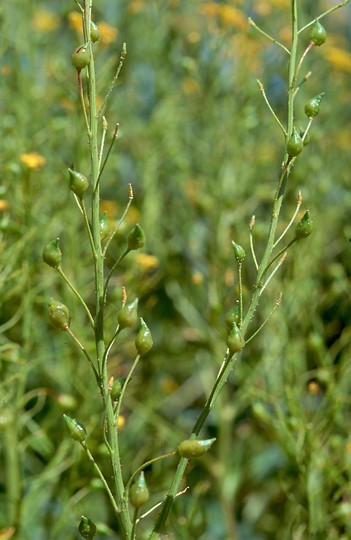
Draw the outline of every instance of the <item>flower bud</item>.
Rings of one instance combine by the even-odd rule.
[[[313,42],[316,46],[320,46],[325,43],[327,35],[325,28],[321,25],[319,21],[317,20],[311,31],[310,36],[310,42]]]
[[[73,193],[79,198],[82,199],[84,194],[87,190],[89,186],[89,182],[87,177],[81,173],[73,170],[69,168],[70,188]]]
[[[96,535],[97,529],[96,525],[90,519],[85,516],[82,516],[78,528],[80,534],[83,539],[88,540],[93,540],[94,536]]]
[[[127,239],[128,243],[128,251],[136,250],[141,248],[144,246],[145,242],[145,234],[142,228],[139,224],[136,224],[135,226],[130,232]]]
[[[100,36],[100,32],[98,27],[92,20],[90,23],[90,38],[93,43],[97,42],[99,40]]]
[[[316,96],[307,102],[305,106],[305,112],[308,118],[313,118],[317,116],[320,110],[320,104],[322,99],[325,94],[323,91],[322,93]]]
[[[42,256],[43,261],[48,265],[53,268],[59,268],[61,261],[62,253],[59,246],[59,238],[50,242],[46,245],[43,251]]]
[[[213,439],[202,440],[194,439],[190,439],[184,440],[178,445],[177,450],[178,454],[182,457],[188,458],[188,459],[200,457],[208,451],[216,439],[212,438]]]
[[[49,320],[52,325],[57,329],[65,331],[69,327],[70,323],[70,315],[67,306],[62,303],[51,298],[49,304]]]
[[[225,318],[227,327],[229,332],[232,328],[234,323],[239,323],[240,317],[240,308],[239,303],[236,303],[227,313]]]
[[[295,128],[294,128],[293,132],[287,144],[287,152],[290,157],[295,157],[300,154],[303,148],[303,142],[298,132],[297,132]]]
[[[147,487],[143,470],[136,481],[131,487],[129,491],[129,499],[134,508],[139,508],[143,506],[149,499],[149,491]]]
[[[76,441],[80,442],[84,442],[87,438],[87,434],[85,426],[75,419],[65,414],[63,414],[64,419],[69,432],[72,438]]]
[[[80,71],[86,67],[90,62],[90,52],[85,44],[81,46],[75,50],[72,56],[72,62],[73,66],[78,70],[76,71]]]
[[[313,229],[313,221],[311,218],[308,210],[307,209],[305,213],[297,224],[295,230],[295,236],[296,240],[302,239],[307,237],[312,233]]]
[[[153,341],[151,333],[148,327],[142,318],[140,318],[140,325],[138,333],[135,340],[135,344],[138,354],[142,356],[148,353],[151,349],[153,345]]]
[[[231,354],[233,354],[240,351],[245,345],[245,341],[243,337],[240,329],[237,324],[237,323],[234,322],[230,331],[228,335],[227,341],[227,345]]]
[[[138,303],[138,299],[135,299],[132,303],[126,304],[120,309],[117,316],[119,325],[121,329],[129,327],[133,327],[137,322],[138,317],[137,312]]]
[[[232,240],[232,245],[235,257],[238,264],[241,264],[244,260],[246,255],[244,249],[238,244],[237,244],[233,241]]]

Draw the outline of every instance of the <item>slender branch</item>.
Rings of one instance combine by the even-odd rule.
[[[253,239],[253,228],[255,224],[255,215],[253,215],[250,221],[249,228],[250,244],[250,248],[252,256],[255,266],[256,270],[258,270],[258,264],[254,248]]]
[[[276,273],[284,262],[285,262],[287,256],[287,252],[286,251],[280,259],[276,267],[275,268],[269,276],[262,287],[261,287],[259,296],[261,296],[264,291],[271,280]]]
[[[287,133],[283,125],[276,114],[271,105],[265,92],[264,86],[261,81],[257,78],[257,83],[260,91],[261,91],[263,97],[271,113],[278,124],[284,135],[286,138]]]
[[[111,151],[116,140],[118,134],[119,124],[117,123],[114,130],[112,137],[111,142],[104,160],[101,166],[101,163],[99,163],[99,172],[94,190],[98,188],[102,174],[104,170],[109,157]]]
[[[114,77],[102,104],[97,114],[97,117],[101,117],[100,116],[105,109],[106,106],[112,92],[116,84],[123,66],[124,62],[127,52],[126,43],[123,43],[122,50],[120,54],[120,60]]]
[[[117,225],[109,237],[104,249],[104,257],[106,254],[109,246],[116,233],[117,233],[125,218],[129,210],[131,204],[133,200],[133,191],[132,186],[133,185],[129,184],[129,199],[123,214],[119,221]]]
[[[99,177],[100,175],[100,174],[102,159],[105,141],[106,133],[108,128],[108,124],[106,119],[103,115],[102,119],[103,121],[102,138],[100,147],[99,162]]]
[[[292,217],[289,223],[280,236],[275,242],[273,246],[275,248],[280,241],[281,241],[292,225],[300,209],[302,202],[302,196],[300,190],[298,193],[297,204],[296,208]]]
[[[275,305],[269,315],[268,315],[264,321],[258,328],[250,337],[246,339],[246,345],[256,337],[259,332],[260,332],[270,319],[275,312],[278,307],[280,306],[282,298],[282,292],[280,292],[280,294],[275,304]]]
[[[78,291],[63,271],[61,267],[60,266],[56,268],[57,271],[61,276],[76,296],[80,302],[86,312],[90,322],[93,328],[94,328],[94,320],[88,307]]]
[[[321,19],[340,8],[348,4],[351,0],[344,0],[344,1],[332,7],[324,12],[315,19],[314,19],[304,26],[298,31],[298,34],[302,33],[305,30],[314,24],[316,20],[320,20]]]
[[[250,16],[248,19],[249,24],[269,40],[283,49],[286,53],[290,55],[290,52],[284,45],[274,38],[261,29],[253,20]]]

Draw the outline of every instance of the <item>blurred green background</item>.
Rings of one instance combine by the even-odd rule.
[[[255,215],[254,239],[258,257],[263,251],[284,141],[256,86],[259,78],[282,122],[286,114],[287,58],[284,52],[248,26],[247,16],[289,47],[289,0],[240,0],[209,2],[198,0],[95,0],[94,20],[100,26],[101,40],[95,45],[100,102],[117,66],[123,41],[127,43],[128,57],[107,113],[110,137],[116,122],[120,124],[118,139],[104,174],[102,207],[112,223],[119,219],[128,200],[128,182],[132,183],[136,199],[110,255],[116,258],[132,225],[141,223],[147,235],[147,249],[129,257],[113,281],[107,328],[113,329],[123,284],[131,298],[140,297],[140,312],[152,330],[155,347],[132,379],[123,408],[122,453],[126,478],[144,461],[175,448],[193,426],[213,382],[225,352],[225,314],[237,298],[232,239],[245,247],[244,302],[249,302],[255,274],[249,251],[249,221]],[[308,208],[315,222],[314,235],[293,247],[279,275],[269,287],[252,324],[252,332],[263,322],[283,290],[283,303],[257,338],[245,349],[202,434],[218,438],[210,454],[189,466],[183,483],[191,488],[176,502],[169,524],[169,538],[210,540],[351,539],[350,339],[351,335],[350,287],[351,257],[350,129],[351,13],[349,6],[322,20],[328,32],[328,42],[308,55],[302,72],[313,71],[296,101],[296,126],[305,126],[304,102],[324,90],[326,95],[311,134],[312,140],[298,159],[289,181],[281,222],[282,231],[294,212],[298,191],[302,191],[304,209]],[[70,341],[47,325],[47,301],[52,295],[68,305],[73,317],[72,328],[84,343],[92,344],[83,313],[54,271],[42,264],[41,253],[46,242],[60,236],[64,270],[78,285],[89,303],[93,297],[93,273],[82,220],[68,188],[67,169],[73,162],[78,170],[89,172],[87,146],[71,54],[81,42],[76,5],[72,0],[1,3],[0,198],[0,372],[0,539],[57,540],[78,538],[77,525],[83,512],[99,525],[99,538],[119,538],[110,506],[88,461],[64,430],[63,411],[85,423],[92,451],[110,474],[100,432],[101,408],[98,392],[85,360]],[[171,458],[145,470],[153,505],[163,499],[177,461]],[[134,352],[134,333],[125,333],[112,356],[109,370],[114,376],[127,375]],[[330,1],[302,0],[300,4],[301,27],[335,3]],[[147,538],[154,514],[140,524],[140,538]],[[309,40],[306,31],[301,37],[300,54]]]

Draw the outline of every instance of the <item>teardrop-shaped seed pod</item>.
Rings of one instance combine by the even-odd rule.
[[[320,110],[320,104],[325,94],[324,92],[316,96],[307,102],[305,106],[305,114],[306,114],[308,118],[313,118],[317,116]]]
[[[75,171],[69,168],[70,189],[78,198],[82,199],[89,186],[89,181],[87,177],[81,173],[77,171]]]
[[[122,388],[122,383],[120,379],[115,379],[112,385],[111,392],[111,398],[113,401],[117,401],[119,398],[121,394]]]
[[[298,132],[297,132],[295,128],[294,128],[293,132],[287,144],[287,152],[290,157],[295,157],[300,154],[303,149],[303,142]]]
[[[100,37],[100,32],[98,27],[92,20],[90,23],[90,37],[92,42],[94,43],[98,41]]]
[[[238,264],[241,264],[244,260],[246,255],[244,249],[238,244],[237,244],[233,241],[232,240],[232,245],[235,257]]]
[[[124,305],[119,311],[117,316],[120,327],[122,329],[129,327],[133,327],[137,323],[138,317],[137,313],[138,303],[138,299],[136,299],[132,302]]]
[[[92,521],[88,518],[86,516],[82,516],[78,528],[80,534],[83,539],[88,540],[93,540],[96,534],[97,530],[97,528],[93,521]]]
[[[325,29],[318,20],[317,20],[311,31],[310,36],[310,42],[313,42],[316,46],[320,46],[325,43],[327,37],[327,33]]]
[[[237,303],[227,312],[226,317],[226,324],[229,332],[232,328],[234,323],[239,323],[240,319],[240,308],[239,303]]]
[[[150,330],[142,318],[140,318],[140,325],[138,333],[135,340],[135,345],[138,353],[141,357],[146,354],[150,351],[153,346],[153,341],[152,336]]]
[[[243,337],[240,329],[236,323],[237,322],[234,322],[230,331],[228,335],[227,341],[227,345],[231,354],[233,354],[240,351],[245,345],[245,341]]]
[[[110,230],[109,221],[108,222],[107,212],[105,211],[100,217],[100,236],[101,240],[105,239],[109,234]]]
[[[309,132],[305,135],[305,132],[301,127],[299,133],[301,138],[303,141],[303,145],[306,146],[311,142],[311,138]]]
[[[80,442],[84,442],[87,438],[87,434],[85,426],[77,420],[65,414],[63,414],[64,419],[69,432],[72,438],[76,441]]]
[[[311,218],[308,210],[307,209],[305,213],[297,224],[295,230],[295,237],[297,240],[302,239],[307,237],[312,233],[313,229],[313,221]]]
[[[139,508],[143,506],[149,499],[149,492],[148,488],[146,484],[144,472],[142,471],[136,481],[131,487],[129,491],[129,499],[131,503],[135,508]]]
[[[52,325],[57,329],[65,331],[69,327],[70,323],[70,315],[67,306],[62,303],[51,298],[49,302],[49,320]]]
[[[190,439],[184,440],[178,445],[177,450],[178,454],[182,457],[189,458],[187,459],[195,458],[199,457],[205,454],[210,448],[216,439],[212,437],[212,439],[201,440],[197,439]]]
[[[73,66],[78,70],[76,71],[80,71],[86,67],[90,62],[90,53],[86,45],[82,45],[84,46],[81,46],[75,50],[72,56],[72,62]]]
[[[128,251],[136,250],[142,248],[145,244],[145,234],[142,228],[139,224],[136,224],[134,228],[132,229],[128,235],[128,240],[127,238],[128,246]]]
[[[62,253],[59,246],[59,237],[46,245],[43,251],[42,256],[44,262],[48,265],[53,268],[58,268],[61,263]]]

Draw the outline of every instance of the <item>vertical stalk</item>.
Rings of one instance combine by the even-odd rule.
[[[258,268],[254,292],[248,310],[241,327],[242,334],[245,334],[259,303],[260,291],[262,286],[261,281],[268,266],[273,249],[280,212],[284,196],[289,167],[288,156],[285,152],[282,168],[280,172],[273,204],[270,227],[265,250]],[[291,0],[291,8],[292,40],[288,79],[288,110],[287,133],[285,143],[287,143],[292,133],[294,125],[294,95],[296,84],[296,62],[298,39],[298,19],[297,0]],[[200,432],[214,405],[217,398],[236,362],[238,355],[230,356],[228,351],[209,396],[191,433],[197,436]],[[181,457],[167,496],[162,506],[159,517],[150,536],[150,540],[157,540],[170,512],[176,494],[179,490],[181,482],[187,463],[187,459]]]
[[[98,372],[100,377],[100,389],[104,405],[110,456],[114,479],[116,500],[119,511],[118,517],[121,529],[122,538],[129,539],[131,534],[131,523],[127,503],[124,497],[124,486],[119,453],[118,434],[113,407],[108,387],[108,376],[104,361],[106,347],[104,337],[104,259],[100,236],[100,198],[98,132],[98,122],[96,104],[96,79],[94,59],[90,37],[90,25],[93,0],[89,0],[85,5],[84,16],[84,26],[90,54],[90,61],[88,68],[89,125],[90,129],[88,133],[91,164],[92,185],[93,184],[91,213],[92,223],[92,236],[94,248],[95,290],[96,309],[94,329]]]

